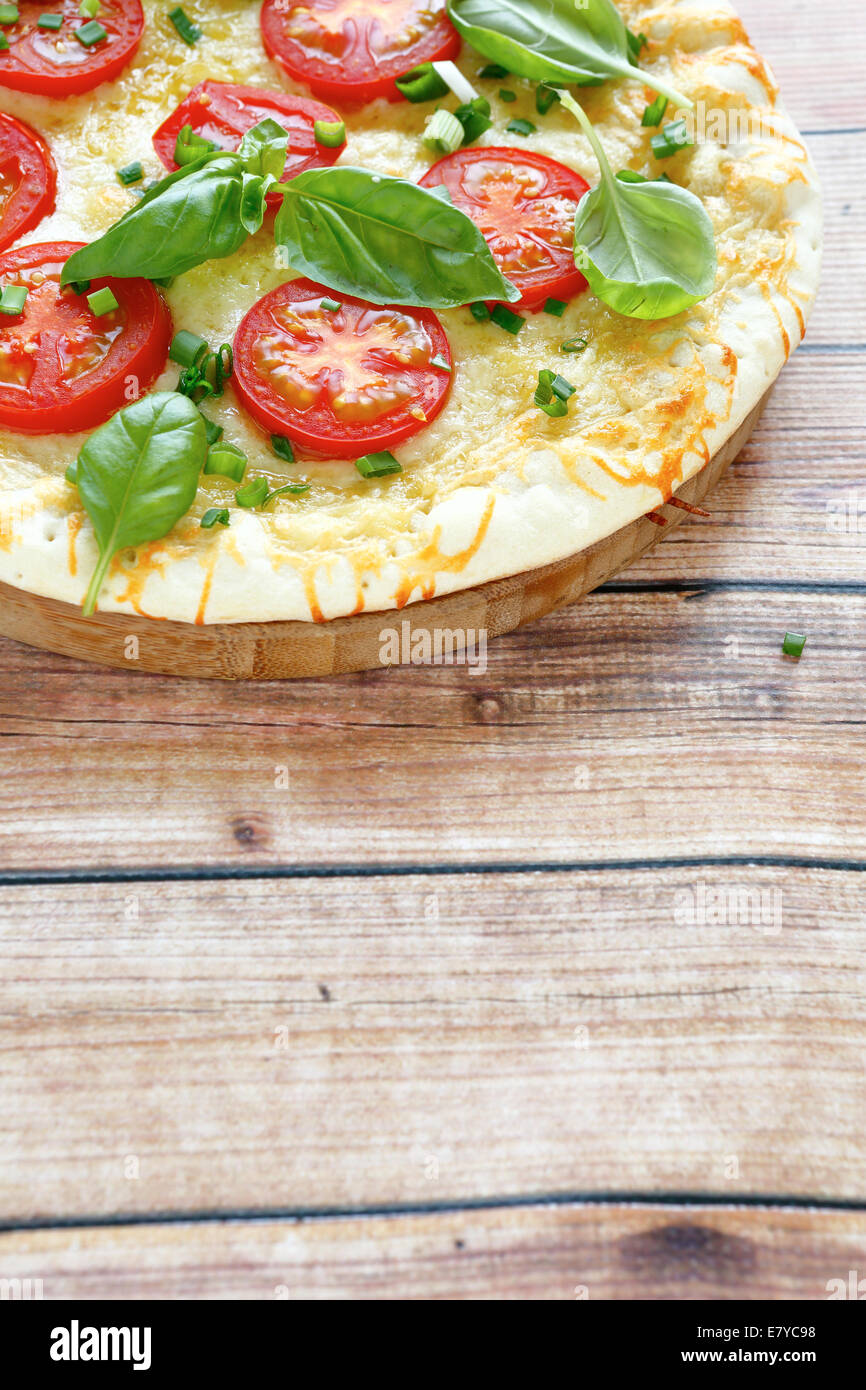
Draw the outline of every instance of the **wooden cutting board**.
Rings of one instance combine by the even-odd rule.
[[[416,634],[447,630],[498,637],[585,596],[658,544],[688,513],[678,507],[664,507],[665,527],[643,516],[594,545],[556,563],[439,598],[410,605],[401,612],[373,612],[321,624],[294,621],[253,624],[200,625],[165,622],[124,614],[100,613],[88,619],[76,608],[0,583],[0,634],[31,646],[107,666],[193,678],[272,680],[329,676],[377,668],[392,661],[383,661],[383,629],[399,631],[401,648],[410,651]],[[769,391],[722,449],[676,495],[692,506],[703,502],[747,442],[763,411]]]

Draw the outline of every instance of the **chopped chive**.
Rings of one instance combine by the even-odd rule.
[[[441,354],[436,354],[431,360],[430,365],[444,371],[451,373],[453,369],[451,363]]]
[[[194,46],[198,39],[202,37],[202,30],[189,19],[182,6],[178,6],[174,10],[170,11],[168,17],[179,35],[188,46]]]
[[[40,15],[37,21],[37,27],[42,29],[56,31],[62,28],[64,18],[62,14],[46,13]]]
[[[204,155],[221,149],[219,145],[194,131],[191,125],[187,124],[180,129],[177,138],[174,153],[174,162],[183,168]]]
[[[338,312],[343,307],[341,302],[331,298],[325,297],[320,302],[320,308],[327,312]]]
[[[534,398],[535,404],[552,418],[561,418],[568,414],[568,400],[576,393],[576,388],[564,378],[550,370],[541,370],[539,374],[539,379]]]
[[[181,330],[176,335],[171,344],[169,351],[170,360],[186,368],[192,367],[199,363],[203,352],[207,352],[208,344],[203,338],[186,330]]]
[[[526,137],[536,132],[537,128],[533,122],[523,118],[518,118],[510,121],[506,127],[507,132],[520,135]]]
[[[16,4],[0,4],[0,24],[9,25],[16,23],[19,18],[19,10]]]
[[[517,99],[517,94],[512,90],[503,88],[499,90],[498,95],[500,100],[506,103],[514,103]]]
[[[93,20],[73,31],[76,39],[85,47],[92,47],[108,38],[107,31],[102,24],[97,21]]]
[[[106,315],[119,309],[119,302],[110,287],[106,286],[87,296],[87,301],[92,313],[97,317]]]
[[[503,304],[497,304],[491,313],[491,320],[504,330],[515,336],[519,333],[526,322],[525,318],[519,315]]]
[[[689,138],[686,123],[683,119],[665,125],[661,132],[651,137],[651,144],[655,157],[660,159],[670,157],[682,149],[693,145],[694,141]]]
[[[316,120],[314,126],[314,139],[320,145],[327,148],[338,148],[346,143],[346,130],[344,122],[328,122],[321,120]]]
[[[553,298],[549,298],[544,305],[544,312],[555,317],[560,318],[564,315],[568,306],[567,302]]]
[[[218,525],[225,527],[230,526],[230,514],[228,508],[210,508],[204,515],[200,523],[201,529],[209,530],[214,528]]]
[[[0,293],[0,312],[11,317],[16,317],[22,314],[28,297],[28,289],[22,286],[12,285],[6,285]]]
[[[122,185],[127,186],[134,184],[141,181],[144,175],[143,166],[139,160],[117,170],[117,177]]]
[[[802,654],[807,640],[806,635],[790,632],[786,632],[783,641],[782,648],[784,654],[792,657],[799,658]]]
[[[478,75],[480,78],[487,79],[501,80],[505,78],[509,75],[508,70],[500,65],[491,63],[479,70]]]
[[[541,83],[536,90],[536,111],[542,116],[548,114],[553,105],[560,101],[559,93],[554,89]]]
[[[413,69],[397,80],[395,84],[400,93],[409,101],[416,104],[440,98],[448,94],[449,88],[447,84],[433,68],[432,62],[426,62]]]
[[[296,460],[293,445],[287,437],[271,434],[271,447],[276,456],[289,463],[294,463]]]
[[[435,112],[427,121],[422,141],[424,146],[436,152],[447,154],[454,153],[464,142],[464,127],[455,115],[441,108]]]
[[[477,97],[468,103],[462,104],[456,109],[454,114],[456,118],[462,125],[464,134],[462,143],[464,147],[471,144],[492,127],[493,122],[490,118],[490,104],[484,97]]]
[[[79,296],[83,296],[90,290],[92,282],[89,280],[77,282],[71,282],[68,287],[73,293]]]
[[[272,502],[280,497],[287,496],[298,497],[306,495],[310,492],[311,488],[310,484],[298,483],[291,483],[280,487],[268,493],[261,505],[263,509],[269,507]]]
[[[224,432],[223,427],[219,426],[207,417],[202,415],[205,424],[206,438],[209,450],[223,439]]]
[[[9,41],[5,34],[0,33],[0,51],[7,51],[10,47]]]
[[[237,504],[241,507],[247,509],[253,509],[262,505],[268,497],[270,491],[267,479],[260,477],[253,480],[235,494]]]
[[[560,351],[569,354],[575,354],[583,352],[588,346],[589,341],[586,336],[575,335],[560,345]]]
[[[627,29],[626,34],[629,52],[631,56],[632,60],[636,60],[639,56],[643,48],[648,45],[648,40],[646,35],[642,33],[635,34],[631,31]]]
[[[382,477],[402,472],[402,467],[393,454],[388,451],[382,451],[362,457],[356,461],[356,467],[361,476],[367,479]]]
[[[642,117],[642,126],[647,127],[656,127],[660,126],[668,105],[668,98],[662,94],[659,94],[652,104],[647,106]]]
[[[65,480],[72,486],[77,486],[78,478],[78,463],[76,459],[68,467],[65,472]]]
[[[81,0],[79,7],[79,13],[82,17],[94,19],[100,10],[100,0]]]
[[[214,475],[228,478],[237,483],[243,482],[249,461],[243,451],[230,443],[220,442],[210,448],[208,454],[203,473],[210,476]]]
[[[470,311],[475,319],[480,322],[487,322],[491,317],[491,313],[486,303],[481,301],[470,304]]]

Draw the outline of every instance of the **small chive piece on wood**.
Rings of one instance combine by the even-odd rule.
[[[214,528],[218,525],[225,527],[230,526],[230,514],[228,508],[211,508],[204,515],[200,523],[201,529],[209,530]]]
[[[6,285],[0,293],[0,313],[12,317],[20,316],[24,310],[29,290],[25,286]]]
[[[362,457],[356,461],[356,467],[361,476],[367,479],[379,478],[402,472],[402,467],[393,454],[388,451],[382,451]]]
[[[203,351],[207,352],[208,344],[203,338],[186,330],[182,330],[177,333],[172,342],[169,351],[170,360],[186,368],[192,367],[198,363]]]
[[[93,20],[73,31],[75,37],[84,47],[89,48],[107,39],[108,35],[107,31],[102,24],[97,21]]]
[[[490,315],[492,322],[509,333],[515,336],[520,332],[526,322],[525,318],[519,315],[503,304],[497,304]]]
[[[481,301],[470,304],[470,311],[475,319],[480,322],[485,322],[491,319],[491,315],[486,303]]]
[[[46,30],[59,31],[62,27],[64,18],[62,14],[48,13],[44,13],[37,19],[37,27]]]
[[[143,166],[139,160],[117,170],[117,177],[122,185],[127,186],[140,182],[143,178],[144,174]]]
[[[16,23],[19,18],[19,11],[16,4],[0,4],[0,24],[9,25]]]
[[[647,127],[656,127],[660,126],[668,105],[668,98],[660,93],[652,103],[646,107],[642,117],[642,126]]]
[[[785,655],[797,658],[801,656],[807,641],[806,635],[790,632],[786,632],[783,640],[782,649]]]
[[[694,141],[689,138],[686,123],[684,119],[669,123],[657,134],[651,137],[651,144],[655,157],[661,159],[670,157],[685,148],[694,145]]]
[[[552,298],[548,298],[544,306],[544,312],[549,315],[560,318],[564,315],[568,306],[567,302]]]
[[[98,317],[112,313],[119,309],[119,302],[110,287],[106,286],[87,296],[87,301],[92,313]]]
[[[265,478],[260,477],[253,480],[243,488],[236,493],[236,503],[242,508],[250,510],[259,507],[268,499],[270,492],[269,484]]]
[[[506,127],[507,132],[525,137],[537,132],[537,128],[534,123],[524,118],[518,118],[510,121]]]
[[[328,122],[321,120],[316,120],[314,126],[314,138],[317,143],[326,148],[338,148],[346,143],[346,130],[344,122]]]
[[[198,39],[202,37],[202,31],[187,15],[182,6],[177,6],[174,10],[170,11],[168,17],[179,35],[188,46],[194,46]]]
[[[271,446],[274,454],[285,462],[292,463],[296,462],[293,445],[287,437],[271,434]]]

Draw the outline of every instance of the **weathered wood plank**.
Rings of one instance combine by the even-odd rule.
[[[863,956],[864,874],[735,866],[644,871],[6,888],[0,890],[3,1026],[0,1054],[0,1220],[168,1212],[385,1206],[546,1193],[716,1192],[727,1198],[765,1193],[865,1199],[866,969]]]
[[[821,1301],[850,1283],[850,1270],[862,1272],[866,1258],[866,1214],[823,1210],[747,1209],[682,1206],[626,1206],[578,1204],[375,1218],[224,1223],[17,1233],[0,1236],[0,1277],[42,1280],[45,1299],[196,1300],[266,1301],[271,1300],[652,1300],[724,1301],[729,1299]]]
[[[834,0],[831,8],[816,5],[813,0],[734,0],[735,6],[745,25],[753,45],[770,63],[781,88],[783,100],[802,129],[811,131],[864,125],[862,102],[857,99],[862,92],[862,68],[848,38],[862,21],[861,0]]]

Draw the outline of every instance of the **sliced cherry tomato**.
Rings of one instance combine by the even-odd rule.
[[[444,0],[265,0],[261,17],[263,40],[268,52],[294,80],[308,84],[317,96],[340,102],[365,103],[378,99],[402,100],[394,81],[421,63],[456,58],[460,48],[460,38],[447,17]]]
[[[0,112],[0,251],[6,249],[53,211],[56,203],[57,170],[48,146],[42,137],[29,126]]]
[[[54,98],[84,93],[118,76],[136,52],[144,30],[144,17],[140,0],[102,0],[96,20],[106,31],[106,36],[91,44],[82,43],[74,34],[90,22],[80,11],[80,0],[55,0],[46,7],[45,0],[16,0],[20,18],[13,24],[3,26],[2,31],[9,43],[8,49],[0,50],[0,86]],[[61,14],[64,21],[60,29],[39,28],[38,19],[46,13]]]
[[[450,347],[442,325],[430,310],[374,306],[362,300],[332,292],[306,278],[282,285],[259,301],[240,324],[235,340],[234,387],[247,410],[266,431],[283,435],[320,456],[355,459],[367,453],[392,448],[423,429],[444,407],[452,380]],[[341,305],[337,310],[323,307],[323,300]],[[434,365],[436,357],[447,365]]]
[[[207,81],[194,88],[153,137],[154,147],[163,164],[173,172],[177,167],[174,156],[178,134],[183,127],[191,125],[194,132],[226,149],[237,150],[246,131],[266,118],[272,119],[289,132],[289,150],[283,183],[306,170],[334,164],[345,146],[327,147],[316,143],[314,131],[315,122],[338,123],[341,117],[329,107],[304,98],[257,88]],[[275,204],[280,201],[280,194],[269,195],[268,202]]]
[[[86,294],[77,295],[71,286],[60,289],[62,265],[81,247],[81,243],[48,243],[20,248],[0,256],[0,286],[25,286],[29,292],[20,317],[0,317],[0,425],[25,434],[73,433],[96,428],[133,399],[146,392],[164,368],[172,335],[171,317],[164,300],[148,280],[95,279]],[[118,301],[119,309],[98,317],[91,312],[86,295],[108,285]]]
[[[484,235],[503,274],[521,291],[522,300],[511,308],[539,308],[548,298],[568,300],[587,287],[587,281],[574,264],[574,227],[576,206],[590,187],[578,173],[542,155],[510,148],[484,147],[463,149],[437,162],[420,181],[423,187],[445,186],[455,204],[474,220]]]

